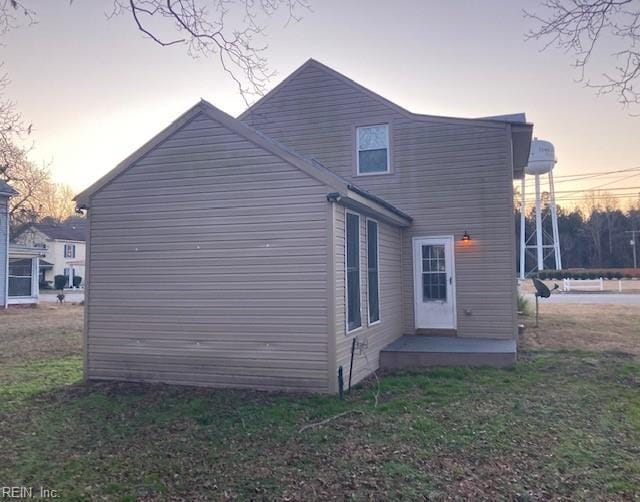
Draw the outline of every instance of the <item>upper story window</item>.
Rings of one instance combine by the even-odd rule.
[[[76,249],[75,244],[65,244],[64,247],[64,257],[67,258],[75,258],[76,256]]]
[[[357,175],[388,173],[390,172],[389,151],[389,128],[388,124],[380,124],[371,126],[357,127],[356,134],[357,164]]]

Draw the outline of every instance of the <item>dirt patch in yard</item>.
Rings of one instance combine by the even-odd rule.
[[[36,307],[14,307],[0,311],[0,363],[30,361],[62,357],[81,354],[82,345],[83,313],[83,307],[74,305],[41,305]]]
[[[535,329],[535,320],[532,315],[523,319],[527,330],[520,340],[520,347],[525,350],[554,349],[577,349],[606,352],[621,352],[640,356],[640,312],[637,306],[621,305],[593,305],[554,304],[541,301],[539,327]]]

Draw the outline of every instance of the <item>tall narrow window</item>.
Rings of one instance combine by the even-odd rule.
[[[75,258],[75,245],[73,244],[65,244],[64,247],[64,257],[67,258]]]
[[[377,125],[362,127],[358,127],[356,132],[357,152],[357,174],[361,175],[366,174],[377,174],[390,172],[389,165],[389,137],[388,124]]]
[[[346,213],[346,297],[347,319],[347,332],[353,331],[361,326],[360,277],[360,217],[356,214]]]
[[[369,324],[377,323],[380,319],[379,298],[378,242],[378,223],[372,220],[367,220],[367,245],[368,301],[368,306]]]

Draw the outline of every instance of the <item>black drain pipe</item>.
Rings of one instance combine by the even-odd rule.
[[[338,370],[338,377],[339,393],[339,397],[341,401],[343,399],[344,391],[343,367],[341,365]]]

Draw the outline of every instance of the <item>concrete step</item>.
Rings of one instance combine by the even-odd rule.
[[[516,361],[517,349],[516,340],[478,339],[451,337],[442,337],[415,335],[404,335],[384,348],[380,354],[380,367],[384,369],[392,369],[418,367],[443,366],[462,367],[466,366],[479,367],[509,367],[514,365]]]

